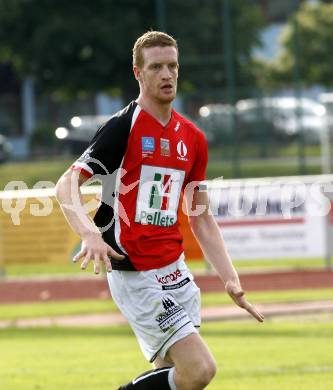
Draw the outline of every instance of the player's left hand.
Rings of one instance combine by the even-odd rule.
[[[239,283],[237,283],[234,281],[227,281],[225,285],[226,290],[229,295],[237,305],[249,312],[257,321],[262,322],[264,321],[264,316],[252,305],[248,302],[245,296],[245,292],[242,289]]]

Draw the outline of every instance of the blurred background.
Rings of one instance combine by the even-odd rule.
[[[332,173],[333,113],[333,58],[331,54],[333,23],[333,1],[274,0],[188,0],[181,2],[174,0],[95,0],[50,1],[46,0],[0,0],[0,190],[32,189],[40,181],[39,187],[52,187],[67,168],[83,151],[100,125],[138,95],[138,86],[132,72],[132,47],[138,36],[150,29],[166,31],[177,39],[180,51],[179,93],[174,105],[176,109],[196,123],[205,133],[209,142],[208,178],[240,179],[300,175],[310,185],[313,180],[304,176]],[[0,243],[0,263],[14,264],[40,262],[49,265],[52,255],[61,264],[60,253],[65,253],[68,260],[80,244],[67,228],[60,228],[65,221],[56,202],[52,199],[52,218],[36,218],[30,210],[42,210],[41,200],[38,205],[27,193],[21,195],[25,206],[21,221],[18,214],[18,225],[13,223],[14,194],[3,191],[2,196],[2,239]],[[331,239],[327,232],[331,227],[331,220],[321,220],[319,226],[326,226],[324,230],[314,228],[315,221],[309,218],[305,243],[300,239],[292,257],[321,257],[320,264],[330,266]],[[268,239],[263,226],[261,243],[257,238],[259,233],[253,230],[253,239],[258,247],[266,244],[268,252],[260,257],[274,257],[272,246],[281,233]],[[235,249],[239,246],[238,231],[233,230],[233,221],[224,236],[234,238]],[[281,207],[272,197],[271,218],[280,218]],[[222,225],[228,216],[224,212],[223,194],[218,207],[219,217]],[[291,244],[281,240],[280,248],[284,248],[284,257],[289,257]],[[315,245],[311,239],[313,228],[321,238]],[[247,232],[250,221],[244,220],[243,232]],[[201,252],[197,252],[187,258],[202,257]],[[29,231],[40,239],[28,239]],[[300,218],[300,209],[294,208],[294,214]],[[236,261],[240,252],[231,250]],[[290,230],[282,233],[291,240]],[[50,250],[51,236],[56,242]]]
[[[50,172],[44,170],[41,174],[43,179],[54,181],[62,171],[85,147],[99,125],[109,116],[138,95],[138,86],[132,74],[131,50],[137,37],[150,28],[168,32],[178,40],[180,51],[180,64],[179,95],[174,107],[197,123],[205,132],[210,144],[210,156],[208,177],[251,177],[331,172],[330,117],[332,99],[333,68],[331,52],[331,34],[333,27],[333,1],[274,0],[188,0],[181,2],[174,0],[98,0],[94,1],[0,0],[0,162],[26,162],[25,166],[16,165],[19,172],[1,167],[1,187],[20,175],[31,187],[39,167],[26,163],[47,159]],[[29,168],[35,171],[32,178]]]

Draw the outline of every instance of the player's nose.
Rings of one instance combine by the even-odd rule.
[[[168,66],[166,65],[164,65],[162,69],[162,78],[168,80],[172,78],[172,75]]]

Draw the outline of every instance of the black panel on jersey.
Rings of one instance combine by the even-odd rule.
[[[91,168],[95,175],[112,175],[114,171],[118,169],[124,156],[126,150],[128,138],[130,131],[132,118],[134,111],[137,106],[137,102],[131,102],[127,107],[113,115],[107,122],[98,129],[86,150],[78,160],[79,162],[83,162]]]
[[[115,225],[113,220],[114,214],[115,189],[117,172],[121,164],[126,151],[128,138],[130,132],[132,119],[134,111],[137,106],[136,102],[132,102],[126,107],[110,118],[110,120],[99,129],[90,144],[86,151],[79,160],[83,161],[94,171],[94,179],[98,179],[102,181],[102,201],[94,219],[95,224],[100,228],[104,240],[116,251],[121,254],[125,255],[120,249],[116,243],[114,231]],[[112,258],[111,262],[113,269],[130,270],[136,270],[127,255],[124,260],[118,261]]]

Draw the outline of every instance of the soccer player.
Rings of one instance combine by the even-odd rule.
[[[149,31],[137,39],[133,49],[133,71],[140,88],[140,96],[121,111],[112,116],[108,122],[99,129],[85,152],[58,181],[56,188],[57,198],[69,223],[82,239],[82,248],[73,260],[83,259],[80,267],[85,270],[89,262],[93,260],[95,273],[100,273],[100,262],[105,264],[109,286],[114,300],[131,325],[144,355],[154,365],[154,369],[141,375],[118,389],[123,390],[137,389],[142,390],[199,390],[205,388],[215,375],[216,368],[214,359],[197,330],[200,325],[200,293],[185,262],[177,218],[181,198],[185,195],[190,216],[190,225],[206,257],[216,270],[232,299],[259,321],[263,322],[263,317],[246,299],[237,274],[231,262],[218,226],[209,211],[208,195],[200,183],[204,180],[207,162],[207,143],[203,134],[193,123],[183,117],[171,107],[176,95],[179,68],[177,43],[170,35],[156,31]],[[102,180],[102,198],[93,222],[86,216],[80,195],[80,186],[92,177]]]

